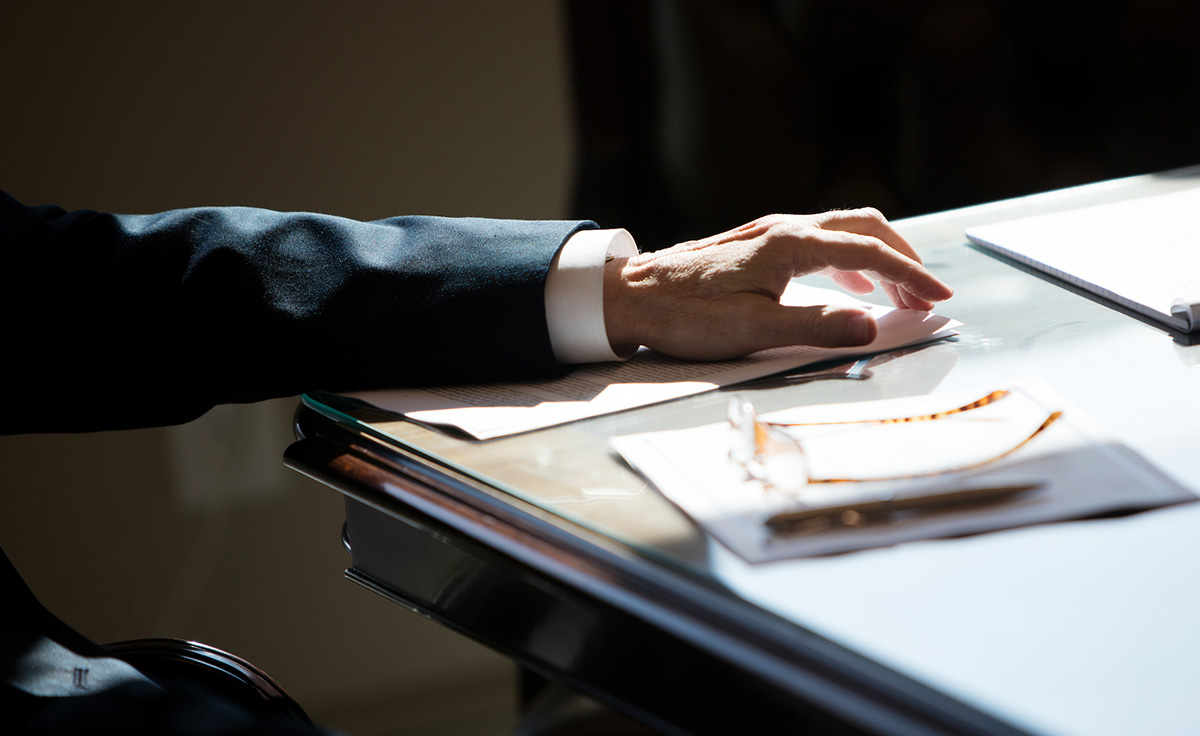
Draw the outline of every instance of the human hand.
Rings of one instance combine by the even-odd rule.
[[[876,337],[878,325],[863,309],[827,306],[791,307],[778,303],[791,277],[823,272],[848,291],[861,294],[871,292],[877,279],[896,307],[927,310],[954,292],[924,267],[915,251],[876,209],[862,209],[807,216],[771,215],[719,235],[628,258],[615,259],[606,265],[604,291],[604,317],[610,343],[615,346],[644,345],[674,357],[698,360],[716,360],[736,357],[767,348],[801,344],[828,347],[866,345]]]

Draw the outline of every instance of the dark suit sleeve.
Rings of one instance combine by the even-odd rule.
[[[5,285],[0,296],[8,331],[8,394],[0,432],[73,431],[168,424],[189,420],[217,403],[250,401],[320,389],[344,390],[551,374],[559,370],[550,346],[544,311],[544,282],[551,260],[570,234],[593,223],[405,217],[369,222],[308,213],[282,213],[252,208],[203,208],[133,216],[26,206],[0,192],[0,241],[4,254]]]

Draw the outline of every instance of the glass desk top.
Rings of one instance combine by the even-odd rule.
[[[726,420],[728,391],[717,391],[636,410],[487,442],[466,440],[406,422],[354,418],[330,396],[306,396],[307,406],[478,483],[484,492],[510,498],[566,530],[579,525],[655,562],[707,582],[1032,733],[1074,734],[1193,733],[1200,721],[1189,705],[1200,691],[1200,590],[1188,573],[1200,555],[1200,504],[1189,504],[1125,517],[1054,524],[826,557],[748,565],[716,543],[611,452],[605,442],[613,435],[696,426]],[[1034,376],[1103,424],[1107,431],[1195,493],[1200,493],[1200,346],[968,247],[964,227],[1200,185],[1200,169],[1108,182],[896,222],[930,268],[957,290],[937,311],[964,323],[956,340],[875,357],[869,380],[767,381],[739,389],[761,411],[810,404],[887,398],[996,385]],[[1129,261],[1136,264],[1138,244],[1130,244]],[[884,304],[881,292],[866,298]]]

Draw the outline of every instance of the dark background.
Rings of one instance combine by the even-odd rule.
[[[699,237],[769,212],[796,212],[873,205],[894,219],[1089,182],[1200,163],[1200,5],[1186,0],[752,0],[662,0],[655,2],[571,2],[569,14],[582,146],[574,210],[627,224],[646,245]]]

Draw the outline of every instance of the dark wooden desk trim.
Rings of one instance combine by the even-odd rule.
[[[590,530],[567,524],[511,496],[499,499],[480,484],[418,456],[363,435],[303,407],[297,414],[297,440],[285,453],[288,465],[346,495],[353,564],[346,576],[372,590],[479,641],[537,673],[573,687],[666,733],[766,732],[785,724],[791,731],[819,733],[958,734],[1016,734],[1018,730],[726,593],[718,584],[651,561]],[[355,530],[371,528],[372,543],[354,545]]]

